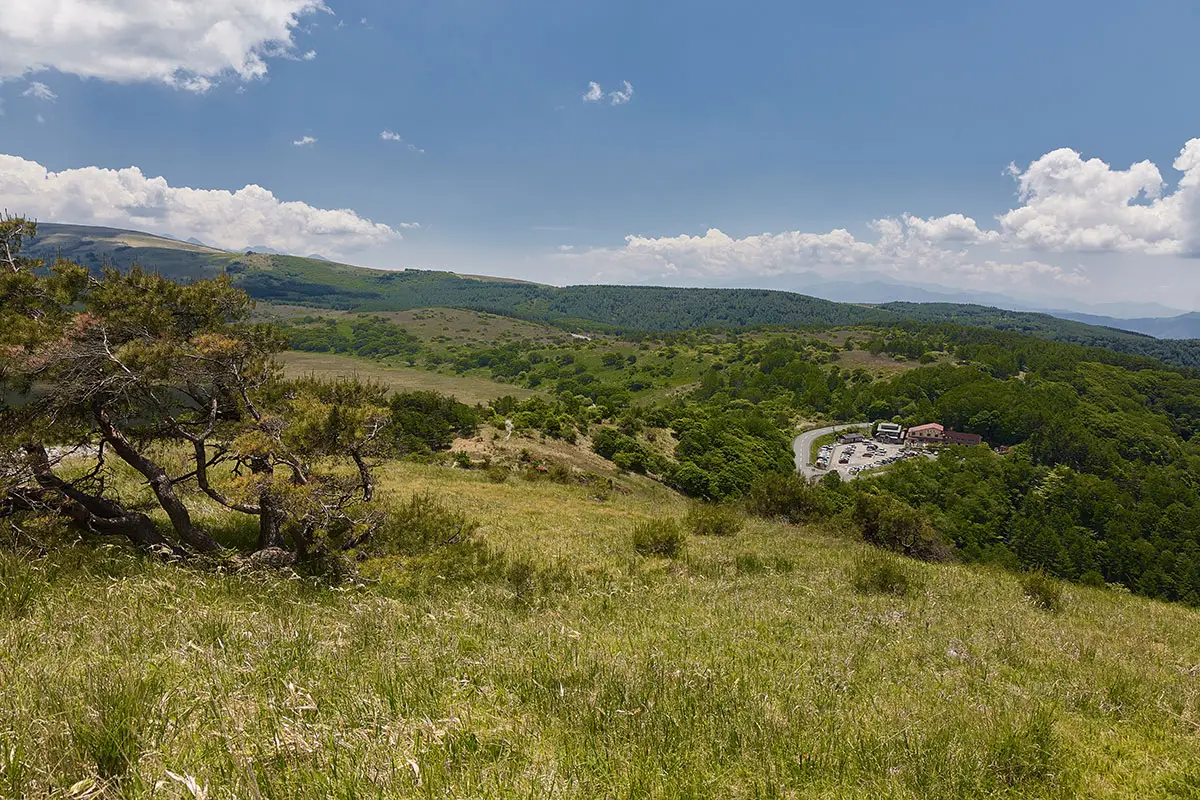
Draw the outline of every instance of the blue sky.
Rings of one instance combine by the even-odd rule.
[[[0,198],[11,210],[64,221],[122,224],[230,246],[259,243],[385,267],[420,266],[531,277],[559,283],[593,281],[779,286],[879,274],[895,280],[1098,301],[1144,298],[1191,309],[1200,301],[1193,254],[1200,246],[1200,204],[1171,166],[1200,130],[1200,107],[1193,101],[1200,9],[1194,2],[842,3],[361,2],[274,0],[255,12],[232,0],[197,3],[194,24],[169,31],[150,0],[16,0],[17,10],[0,23],[0,153],[13,158],[0,175]],[[187,187],[235,192],[250,184],[316,210],[345,209],[374,226],[250,207],[264,222],[222,219],[240,208],[236,200],[182,209],[174,192]],[[138,169],[144,178],[163,177],[170,193],[116,180],[140,199],[125,202],[81,168]],[[962,214],[978,228],[901,226],[902,246],[881,247],[878,221],[906,215],[935,221]],[[1158,167],[1167,204],[1129,195],[1130,165],[1148,160]],[[1078,174],[1084,183],[1043,185],[1039,203],[1020,198],[1010,163],[1029,179]],[[65,16],[87,7],[110,24],[75,27]],[[32,164],[59,179],[31,189]],[[625,80],[634,88],[628,103],[610,102]],[[853,245],[821,239],[839,228],[853,237]],[[592,81],[603,87],[600,103],[583,100]],[[1038,162],[1063,147],[1079,157]]]

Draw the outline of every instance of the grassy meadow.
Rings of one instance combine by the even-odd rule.
[[[1200,618],[1195,611],[1098,589],[1064,587],[1060,611],[1045,610],[1027,596],[1018,575],[981,569],[909,562],[871,552],[842,527],[800,528],[750,519],[736,536],[689,537],[677,558],[638,556],[630,539],[635,522],[686,516],[686,502],[654,485],[581,486],[397,462],[379,470],[384,502],[426,493],[446,499],[483,525],[472,543],[365,562],[359,584],[331,587],[293,576],[165,564],[113,547],[77,544],[47,554],[0,552],[0,798],[505,798],[730,797],[735,798],[1200,797]]]
[[[510,384],[502,384],[478,375],[460,375],[405,366],[399,363],[387,363],[345,355],[288,351],[277,356],[288,378],[297,378],[312,375],[331,379],[352,377],[367,381],[375,381],[394,391],[434,391],[450,396],[470,405],[489,402],[507,394],[522,399],[536,395],[537,391]]]

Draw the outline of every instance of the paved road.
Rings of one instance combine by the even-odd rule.
[[[816,439],[827,434],[870,427],[870,423],[848,423],[807,431],[794,438],[793,447],[797,472],[809,479],[823,475],[825,471],[817,470],[810,462],[810,457],[812,446]]]

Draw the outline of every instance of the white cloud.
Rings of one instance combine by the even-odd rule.
[[[933,243],[953,242],[968,244],[976,244],[996,241],[1000,236],[996,231],[981,231],[974,219],[956,213],[941,217],[924,219],[905,214],[902,219],[910,234],[923,240]]]
[[[57,95],[44,83],[36,81],[32,81],[29,86],[22,94],[22,96],[53,102],[57,99]]]
[[[1183,174],[1175,198],[1178,205],[1178,213],[1181,221],[1179,232],[1182,252],[1193,256],[1200,255],[1200,138],[1189,140],[1172,166]]]
[[[38,113],[35,117],[36,122],[40,124],[44,124],[45,123],[45,119],[42,114]]]
[[[400,240],[399,227],[418,227],[414,222],[392,227],[366,219],[349,209],[320,209],[302,202],[281,200],[259,185],[249,185],[235,191],[173,187],[162,177],[147,177],[136,167],[114,170],[91,167],[52,172],[35,162],[9,155],[0,155],[0,206],[14,213],[44,221],[132,228],[182,238],[194,237],[223,248],[239,248],[253,242],[286,252],[339,254]]]
[[[248,81],[266,76],[268,58],[289,54],[294,47],[293,32],[302,16],[328,10],[322,0],[207,0],[198,3],[175,0],[33,0],[7,4],[0,18],[0,80],[52,69],[77,76],[119,82],[160,82],[190,91],[204,92],[225,76]]]
[[[1114,169],[1096,157],[1085,161],[1076,151],[1064,148],[1051,152],[1034,161],[1024,171],[1012,165],[1009,170],[1017,181],[1022,205],[998,217],[1005,239],[1013,244],[1042,250],[1174,253],[1181,251],[1182,203],[1181,192],[1164,194],[1166,184],[1158,168],[1150,161],[1142,161],[1125,170]],[[1177,164],[1189,163],[1182,154]]]
[[[621,105],[629,103],[632,100],[634,93],[633,87],[629,81],[623,81],[624,90],[616,90],[609,93],[612,105]]]
[[[559,256],[591,268],[597,280],[685,279],[690,281],[731,282],[751,278],[775,278],[810,271],[829,278],[865,271],[885,272],[898,278],[972,283],[983,288],[997,282],[1014,283],[1027,280],[1046,280],[1074,286],[1089,282],[1082,267],[1067,269],[1033,260],[1011,262],[975,257],[966,249],[954,250],[941,247],[939,241],[964,241],[971,236],[970,244],[991,242],[996,238],[956,217],[924,219],[906,215],[899,219],[889,218],[873,221],[874,240],[862,240],[843,228],[824,233],[791,231],[734,238],[714,227],[701,236],[683,235],[667,237],[628,236],[622,248],[603,248],[581,251],[559,247]]]
[[[306,135],[299,139],[292,141],[293,146],[301,147],[310,146],[316,143],[317,139],[311,136]]]
[[[380,133],[380,139],[384,141],[400,143],[404,141],[403,137],[393,131],[385,130]],[[411,143],[406,143],[407,150],[418,154],[422,154],[426,151]]]
[[[626,237],[624,247],[563,251],[559,257],[594,266],[598,279],[639,279],[676,276],[702,280],[774,277],[810,271],[832,277],[849,270],[880,271],[912,279],[950,279],[977,283],[1031,281],[1077,286],[1090,282],[1083,266],[1061,266],[1028,256],[1047,252],[1088,254],[1102,252],[1200,256],[1200,138],[1187,142],[1172,166],[1183,175],[1172,192],[1156,166],[1147,160],[1120,171],[1097,159],[1086,160],[1070,149],[1055,150],[1033,161],[1027,169],[1009,168],[1018,185],[1019,206],[996,217],[996,229],[981,228],[974,218],[957,213],[927,219],[908,214],[871,221],[872,239],[859,239],[844,229],[816,233],[797,230],[735,238],[714,227],[701,236]],[[997,259],[996,254],[1025,255]]]
[[[589,103],[598,103],[603,101],[607,95],[612,105],[623,105],[628,103],[633,99],[634,89],[630,81],[623,81],[623,88],[609,92],[606,95],[601,85],[594,81],[588,83],[588,89],[582,96],[583,101]]]
[[[313,61],[317,56],[317,52],[314,50],[308,50],[299,57],[304,61]]]

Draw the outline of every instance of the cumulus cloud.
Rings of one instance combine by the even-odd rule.
[[[874,239],[862,240],[843,228],[824,233],[794,231],[758,234],[737,239],[714,227],[701,236],[687,235],[660,237],[627,236],[623,247],[594,249],[580,252],[560,249],[559,256],[595,269],[597,280],[680,279],[725,282],[748,278],[772,278],[809,271],[828,277],[867,270],[883,272],[902,278],[974,283],[979,285],[1040,279],[1074,286],[1089,282],[1082,267],[1068,269],[1034,260],[1004,261],[974,257],[969,248],[951,249],[942,246],[946,241],[970,244],[995,242],[996,233],[979,230],[969,218],[955,216],[925,219],[907,215],[900,218],[884,218],[871,223]]]
[[[391,130],[384,130],[379,135],[381,140],[396,142],[401,142],[404,138]]]
[[[57,99],[57,94],[52,91],[44,82],[33,81],[23,93],[22,91],[22,96],[52,102]]]
[[[940,217],[924,219],[907,214],[903,215],[903,222],[911,236],[933,243],[943,243],[950,242],[968,244],[975,244],[993,242],[999,239],[1000,234],[995,231],[981,231],[973,218],[956,213]]]
[[[604,96],[604,91],[598,82],[589,82],[587,91],[582,96],[584,102],[594,103],[602,100]]]
[[[310,146],[316,143],[317,139],[311,136],[306,135],[299,139],[291,141],[293,146],[302,147]]]
[[[628,81],[623,81],[623,89],[611,91],[609,95],[612,105],[622,105],[628,103],[633,99],[634,91],[632,84]]]
[[[1078,152],[1064,148],[1047,153],[1023,170],[1011,165],[1009,171],[1017,181],[1022,205],[998,217],[1005,238],[1014,244],[1042,250],[1171,253],[1182,252],[1183,207],[1189,190],[1183,183],[1176,193],[1165,194],[1166,183],[1157,167],[1149,161],[1139,162],[1124,170],[1114,169],[1098,158],[1084,160]],[[1177,168],[1185,171],[1185,181],[1198,179],[1200,171],[1188,154],[1195,151],[1198,143],[1193,139],[1176,162]]]
[[[1148,255],[1200,255],[1200,138],[1187,142],[1172,165],[1182,175],[1173,190],[1153,163],[1144,161],[1119,170],[1096,158],[1086,159],[1072,149],[1057,149],[1033,161],[1027,168],[1009,167],[1016,182],[1020,205],[996,217],[994,227],[982,227],[974,218],[958,213],[926,218],[909,214],[874,220],[869,226],[873,236],[863,239],[842,228],[827,232],[786,231],[735,238],[714,227],[704,234],[655,237],[627,236],[623,246],[561,252],[560,257],[594,265],[600,280],[676,277],[716,280],[777,276],[814,271],[831,277],[850,269],[881,271],[905,278],[967,280],[983,285],[989,282],[1048,281],[1074,287],[1090,281],[1083,266],[1063,266],[1027,256],[1042,253],[1136,253]],[[996,259],[997,253],[1015,256]]]
[[[1178,205],[1178,213],[1181,221],[1179,234],[1182,253],[1193,256],[1200,256],[1200,138],[1190,140],[1174,163],[1174,168],[1183,174],[1175,198]]]
[[[162,177],[147,177],[136,167],[114,170],[91,167],[52,172],[40,164],[10,155],[0,155],[0,207],[40,221],[125,227],[183,238],[193,237],[230,250],[253,242],[285,252],[343,254],[401,239],[398,227],[416,227],[415,222],[393,227],[366,219],[349,209],[321,209],[302,202],[281,200],[263,187],[251,184],[235,191],[173,187]]]
[[[250,80],[264,77],[268,72],[267,59],[290,54],[294,47],[293,33],[303,16],[328,10],[322,0],[207,0],[203,3],[156,0],[41,0],[10,4],[0,16],[0,79],[18,77],[51,69],[78,76],[125,83],[160,82],[190,91],[205,92],[224,76]]]

